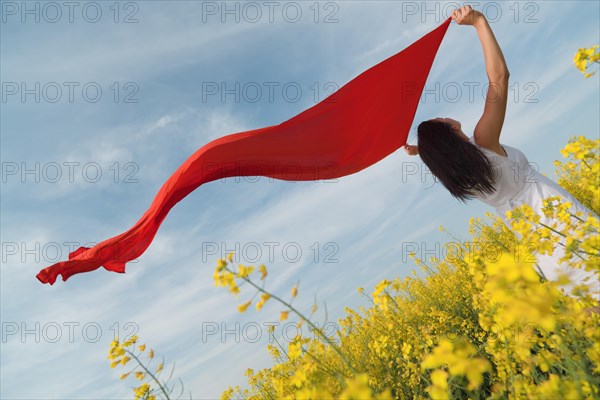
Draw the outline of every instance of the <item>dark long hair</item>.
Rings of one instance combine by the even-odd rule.
[[[454,132],[452,126],[442,121],[427,120],[420,123],[418,127],[418,151],[421,158],[434,176],[438,178],[451,195],[464,203],[479,193],[485,193],[492,194],[495,189],[494,185],[495,177],[493,167],[485,154],[473,144],[464,140]]]

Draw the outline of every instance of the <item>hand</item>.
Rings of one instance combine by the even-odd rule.
[[[403,147],[403,148],[407,154],[413,156],[418,154],[418,146],[405,144]]]
[[[452,18],[457,24],[462,25],[475,25],[476,21],[486,18],[479,11],[473,10],[471,6],[467,5],[461,7],[454,10],[452,14]]]

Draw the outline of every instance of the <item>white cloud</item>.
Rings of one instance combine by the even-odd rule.
[[[440,188],[413,176],[401,183],[402,162],[415,161],[402,153],[394,154],[374,166],[332,184],[271,182],[208,184],[176,206],[162,226],[149,249],[121,275],[101,269],[44,287],[34,277],[44,262],[2,263],[2,322],[97,322],[103,329],[102,341],[88,344],[79,333],[75,342],[39,343],[12,338],[2,345],[2,398],[54,397],[59,398],[124,398],[131,394],[128,384],[119,380],[105,358],[113,324],[136,323],[140,337],[170,362],[177,361],[175,376],[181,376],[195,397],[216,397],[227,385],[246,382],[242,374],[246,367],[259,368],[270,364],[263,343],[237,343],[211,336],[205,343],[201,339],[202,322],[233,324],[265,321],[276,316],[280,307],[273,302],[261,312],[237,313],[235,306],[252,295],[249,289],[238,300],[212,284],[213,256],[202,259],[203,242],[296,242],[307,252],[299,262],[288,262],[277,252],[275,261],[269,264],[268,288],[284,295],[297,280],[301,281],[298,306],[310,306],[314,294],[327,303],[330,320],[343,314],[342,305],[361,303],[355,289],[362,285],[368,293],[380,279],[410,274],[413,264],[403,261],[405,244],[442,242],[448,239],[436,229],[441,224],[460,235],[465,233],[467,217],[487,209],[483,204],[460,205]],[[136,220],[164,180],[193,150],[222,135],[253,128],[239,110],[253,114],[255,107],[238,104],[232,108],[170,102],[182,88],[180,72],[210,63],[217,65],[222,54],[235,51],[259,52],[266,46],[302,45],[304,37],[289,36],[295,27],[243,24],[200,26],[186,2],[172,3],[168,13],[155,4],[145,10],[146,21],[134,27],[115,27],[92,36],[91,26],[63,27],[53,32],[41,24],[17,37],[3,28],[3,47],[12,36],[15,40],[3,54],[2,65],[10,79],[152,79],[167,71],[163,101],[149,102],[132,111],[127,124],[90,126],[84,138],[64,138],[65,148],[56,159],[97,161],[132,160],[140,163],[140,184],[132,188],[111,187],[118,197],[110,216],[97,213],[113,200],[94,190],[102,186],[56,185],[39,195],[45,207],[24,207],[27,191],[3,189],[3,240],[31,243],[90,238],[103,239],[115,234],[116,227],[126,229],[125,221]],[[571,51],[599,28],[578,6],[540,7],[546,18],[537,25],[514,24],[506,20],[494,26],[515,80],[536,79],[544,100],[538,105],[522,103],[510,105],[505,130],[506,143],[524,147],[531,159],[541,158],[558,144],[543,139],[542,129],[567,133],[573,116],[594,111],[597,81],[582,82],[569,77]],[[337,53],[350,61],[334,74],[349,77],[432,29],[433,23],[408,28],[392,16],[389,2],[343,7],[338,25],[313,24],[306,32],[312,42],[323,46],[322,71],[333,67]],[[444,82],[486,78],[482,52],[473,29],[451,25],[431,72],[430,80]],[[461,120],[465,128],[474,127],[483,109],[483,103],[453,104],[443,103],[420,104],[418,117],[440,112]],[[337,242],[336,263],[313,262],[312,243]],[[592,27],[574,39],[562,35],[565,20]],[[527,48],[519,45],[528,37],[527,46],[538,46],[543,60],[529,60]],[[269,42],[251,41],[254,33],[270,38]],[[56,109],[69,122],[71,109]],[[80,198],[68,198],[77,188]],[[250,46],[244,50],[237,45],[242,41]],[[555,142],[565,134],[552,133]],[[296,70],[304,65],[288,65]]]

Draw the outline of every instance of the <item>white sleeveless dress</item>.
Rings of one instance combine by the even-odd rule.
[[[569,210],[574,213],[579,211],[598,217],[595,213],[590,210],[562,187],[547,177],[539,173],[529,162],[526,156],[518,149],[507,145],[501,144],[508,156],[502,156],[493,151],[478,145],[472,136],[468,139],[483,152],[490,161],[496,172],[495,191],[492,195],[481,193],[475,197],[493,207],[505,223],[510,227],[510,223],[505,214],[506,212],[524,203],[529,204],[540,217],[540,222],[548,225],[554,221],[544,215],[542,208],[544,199],[551,196],[560,196],[574,205]],[[576,269],[569,267],[567,263],[559,264],[558,260],[564,256],[563,246],[559,244],[555,247],[553,256],[539,254],[535,255],[538,261],[538,265],[547,279],[556,281],[559,274],[566,273],[574,284],[561,286],[569,295],[574,285],[585,282],[590,286],[593,296],[600,300],[600,285],[597,274],[593,274],[582,269]]]

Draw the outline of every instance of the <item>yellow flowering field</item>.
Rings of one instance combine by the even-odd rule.
[[[565,160],[555,162],[558,183],[597,214],[593,216],[570,213],[570,204],[557,197],[545,199],[543,212],[555,222],[545,225],[527,204],[507,212],[509,227],[497,216],[487,212],[486,220],[470,218],[470,240],[458,241],[452,235],[444,259],[412,260],[427,274],[420,278],[414,270],[410,277],[383,280],[370,291],[358,287],[358,293],[367,299],[369,306],[355,310],[345,307],[345,316],[337,321],[339,330],[332,336],[311,320],[318,308],[314,304],[308,315],[292,304],[299,293],[299,285],[294,285],[286,296],[269,292],[265,287],[268,275],[266,266],[234,265],[232,254],[218,261],[213,276],[216,286],[223,287],[237,298],[242,289],[254,292],[252,299],[237,305],[238,312],[259,312],[267,301],[282,304],[279,321],[293,319],[311,331],[311,337],[297,336],[285,344],[275,338],[274,325],[269,330],[276,341],[266,347],[273,359],[273,366],[259,371],[247,370],[247,388],[230,387],[222,393],[222,399],[564,399],[600,399],[600,304],[591,292],[600,274],[600,140],[579,136],[571,138],[561,152]],[[135,399],[171,398],[173,389],[166,380],[162,379],[164,360],[153,367],[154,353],[134,337],[122,342],[112,341],[108,357],[112,367],[128,368],[120,379],[132,378],[141,384],[133,389]],[[561,245],[564,251],[560,262],[574,269],[585,269],[596,281],[576,286],[569,296],[560,287],[570,281],[566,275],[555,281],[546,280],[536,264],[538,255],[551,254]],[[598,63],[597,46],[579,50],[573,62],[588,78],[588,63]]]
[[[543,211],[557,222],[551,226],[540,224],[539,218],[527,204],[508,212],[512,227],[506,226],[499,217],[487,212],[488,221],[470,219],[471,240],[458,246],[453,242],[444,259],[414,260],[427,274],[425,278],[414,276],[380,281],[369,296],[362,287],[357,290],[371,301],[370,308],[346,309],[346,316],[338,321],[340,329],[334,337],[329,337],[289,302],[268,292],[258,283],[267,277],[266,266],[259,266],[260,276],[253,280],[254,266],[232,265],[231,258],[219,260],[214,276],[216,284],[239,294],[239,282],[249,283],[261,295],[255,306],[259,311],[265,302],[276,300],[289,309],[279,317],[283,320],[293,313],[301,324],[308,324],[314,334],[310,337],[297,337],[286,345],[266,346],[275,361],[272,367],[259,371],[247,370],[248,388],[230,387],[221,398],[266,399],[588,399],[600,399],[600,313],[587,285],[579,285],[574,295],[566,295],[557,285],[567,283],[567,276],[556,282],[544,280],[537,271],[535,254],[551,254],[562,236],[567,238],[563,261],[573,268],[584,268],[597,276],[600,272],[599,218],[569,213],[569,204],[550,197]],[[563,150],[568,162],[558,163],[560,182],[597,213],[599,209],[597,195],[600,140],[590,140],[582,136],[571,139]],[[249,300],[237,308],[244,313],[253,303]],[[292,299],[299,293],[295,285],[289,294]]]

